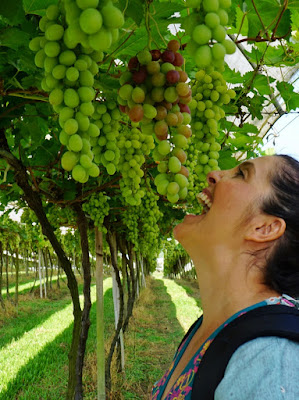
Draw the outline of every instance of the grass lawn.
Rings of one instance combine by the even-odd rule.
[[[38,299],[38,287],[32,295],[25,292],[20,295],[18,314],[9,311],[5,314],[0,310],[0,400],[63,400],[67,381],[67,360],[72,328],[72,307],[67,287],[61,283],[61,290],[55,289],[50,293],[48,299]],[[184,333],[201,312],[197,286],[187,281],[175,281],[162,278],[162,275],[157,274],[147,279],[147,287],[143,289],[135,308],[125,340],[126,367],[124,373],[116,373],[114,367],[112,371],[113,392],[111,397],[115,400],[140,399],[148,399],[151,386],[165,371]],[[96,399],[96,364],[95,351],[96,341],[95,286],[92,290],[91,328],[90,326],[84,374],[85,399]],[[107,278],[104,283],[105,297],[105,334],[107,351],[114,326],[111,279]]]
[[[18,293],[24,293],[30,291],[34,285],[34,288],[39,288],[40,284],[38,276],[34,284],[34,274],[30,273],[32,274],[24,275],[26,274],[20,274],[19,278],[19,282]],[[15,286],[14,279],[15,281],[15,276],[9,276],[9,294],[13,297],[15,293]],[[52,280],[52,285],[53,287],[58,284],[57,283],[57,275],[53,275]],[[5,299],[6,295],[6,287],[2,287],[1,294]],[[66,277],[63,273],[60,276],[60,281],[65,281]],[[2,286],[5,286],[6,275],[4,274],[2,280],[3,278],[3,281]],[[50,277],[49,280],[50,282]]]

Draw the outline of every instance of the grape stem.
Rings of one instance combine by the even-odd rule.
[[[102,62],[99,63],[99,65],[104,64],[109,58],[110,57],[118,51],[130,38],[135,32],[136,27],[135,29],[133,29],[127,37],[113,52],[109,54],[104,58]]]
[[[260,36],[259,35],[255,37],[249,37],[241,39],[235,42],[237,45],[237,43],[248,42],[274,42],[274,41],[283,39],[289,35],[291,31],[290,29],[285,35],[278,37],[276,37],[272,35],[271,38],[263,38]]]
[[[288,0],[285,0],[280,14],[277,21],[272,33],[271,39],[273,39],[275,36],[276,31],[281,20],[283,15],[286,10],[288,6]]]
[[[241,32],[242,27],[245,21],[246,15],[247,17],[247,12],[244,12],[242,18],[238,32],[236,38],[236,42],[237,40],[237,39],[239,36]]]
[[[150,13],[150,5],[152,1],[153,0],[147,0],[146,3],[146,7],[145,20],[146,28],[148,36],[148,49],[151,50],[151,43],[152,39],[151,36],[150,19],[151,14]]]
[[[167,44],[164,38],[159,29],[159,27],[152,14],[150,14],[150,17],[153,21],[156,27],[158,33],[160,37],[166,48],[167,48]]]
[[[258,11],[255,3],[254,0],[250,0],[252,1],[252,4],[259,19],[262,26],[264,30],[264,33],[262,34],[266,34],[267,38],[267,40],[270,40],[269,33],[268,35],[267,29],[264,24],[262,19]]]
[[[276,16],[272,22],[270,23],[268,27],[265,27],[265,26],[255,4],[254,0],[251,0],[256,13],[258,17],[263,28],[263,32],[260,31],[258,35],[254,38],[244,38],[237,41],[234,43],[241,43],[245,41],[262,42],[268,41],[270,42],[274,42],[274,41],[283,39],[289,35],[291,31],[289,28],[288,32],[284,35],[279,37],[275,35],[282,17],[286,10],[288,6],[288,0],[284,0],[284,3],[278,17]],[[273,29],[271,37],[269,35],[268,31],[273,23],[274,23],[276,19],[277,17],[277,20],[275,25]],[[237,37],[238,37],[246,15],[248,13],[244,13],[242,19],[241,24]],[[261,37],[266,34],[266,38]]]

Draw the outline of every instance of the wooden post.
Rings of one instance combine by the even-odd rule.
[[[118,285],[117,283],[114,269],[112,269],[113,297],[114,308],[115,322],[115,329],[117,329],[118,324],[119,320],[120,308],[120,297]],[[121,366],[121,371],[124,371],[125,360],[124,353],[124,344],[123,331],[121,328],[119,335],[119,343],[120,347],[121,363],[120,368]]]
[[[0,302],[2,306],[3,309],[5,309],[4,300],[3,301],[2,291],[3,273],[3,246],[1,240],[0,243]]]
[[[16,271],[15,284],[15,304],[17,308],[18,306],[18,300],[19,276],[19,252],[17,246],[15,251],[16,255],[16,260],[15,267]]]
[[[95,272],[96,280],[96,305],[97,327],[97,400],[106,400],[105,387],[105,360],[104,337],[104,302],[103,279],[103,239],[102,232],[99,231],[97,227],[95,227],[96,268]]]
[[[42,265],[43,263],[42,270],[43,276],[44,290],[45,298],[47,298],[47,287],[48,281],[47,266],[47,262],[45,258],[45,254],[43,250],[41,250],[42,256]],[[46,274],[45,272],[46,270]]]
[[[142,256],[140,254],[139,257],[141,269],[141,281],[142,287],[146,288],[146,283],[144,269],[144,260]]]
[[[42,261],[41,250],[39,247],[38,252],[38,269],[39,273],[40,289],[40,298],[43,298],[43,294],[42,281],[42,271],[41,273],[42,264],[41,266]]]

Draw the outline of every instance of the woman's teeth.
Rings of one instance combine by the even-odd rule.
[[[207,212],[211,207],[212,203],[211,201],[205,193],[201,192],[196,196],[196,197],[199,202],[203,205],[206,206]]]

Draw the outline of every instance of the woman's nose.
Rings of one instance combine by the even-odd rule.
[[[215,185],[221,178],[223,174],[223,171],[217,170],[218,171],[214,170],[216,171],[212,171],[207,174],[207,181],[209,185]]]

